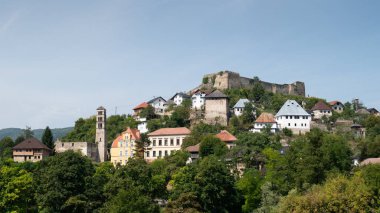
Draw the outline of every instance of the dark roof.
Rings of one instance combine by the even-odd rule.
[[[221,92],[222,91],[216,90],[211,93],[205,96],[206,100],[208,98],[221,98],[228,99],[229,97]]]
[[[378,110],[374,108],[371,108],[367,110],[372,114],[375,114],[379,112]]]
[[[101,106],[96,109],[98,110],[107,110],[102,106]]]
[[[312,109],[312,111],[317,110],[331,110],[331,107],[326,104],[322,101],[320,101],[314,105]]]
[[[50,150],[47,146],[35,138],[29,138],[20,143],[14,147],[12,148],[15,149],[43,149]]]
[[[150,104],[154,102],[155,100],[160,99],[164,100],[165,103],[167,101],[163,98],[161,97],[157,97],[155,98],[154,98],[147,102],[148,103]]]
[[[188,99],[192,97],[186,94],[187,93],[180,92],[178,93],[177,93],[171,98],[170,99],[170,100],[174,100],[175,96],[179,95],[183,97],[183,98],[187,98]]]

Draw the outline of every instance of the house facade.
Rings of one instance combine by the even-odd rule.
[[[201,91],[202,90],[196,90],[191,97],[192,103],[192,108],[196,110],[200,110],[204,108],[205,103],[205,99],[206,93]]]
[[[206,123],[211,124],[217,124],[217,123],[223,126],[227,126],[228,122],[228,105],[229,97],[224,94],[218,90],[215,90],[215,91],[205,96],[205,119]]]
[[[332,110],[338,113],[342,113],[344,109],[344,107],[343,103],[342,103],[339,101],[333,101],[329,102],[330,107],[331,105]]]
[[[165,113],[166,105],[166,100],[161,97],[156,97],[146,103],[150,104],[155,110],[155,113],[159,115],[163,115]]]
[[[328,117],[332,116],[332,108],[326,104],[322,101],[320,101],[316,103],[311,110],[312,110],[314,117],[314,119],[319,120],[324,116]]]
[[[182,92],[178,93],[176,93],[170,100],[174,102],[174,104],[178,106],[181,105],[184,100],[187,100],[191,98],[190,96]]]
[[[275,117],[275,119],[278,124],[279,129],[283,130],[281,129],[287,128],[291,130],[294,134],[303,134],[310,131],[311,115],[306,112],[295,100],[287,100],[280,110],[278,112]]]
[[[245,106],[248,102],[249,103],[251,102],[247,99],[241,99],[234,105],[233,109],[235,116],[239,116],[242,115],[245,108]]]
[[[14,162],[27,162],[25,161],[33,162],[37,162],[44,159],[50,155],[52,150],[50,149],[44,144],[35,138],[29,138],[14,147],[13,148],[13,158]]]
[[[141,117],[140,116],[141,111],[146,108],[147,108],[149,104],[145,102],[142,103],[137,106],[133,108],[134,113],[134,117],[137,118]]]
[[[147,127],[147,119],[145,118],[139,118],[138,120],[137,118],[138,124],[137,128],[140,132],[141,133],[147,133],[149,131]]]
[[[148,134],[148,139],[149,137],[150,144],[144,154],[145,161],[151,162],[159,158],[162,158],[171,154],[175,151],[180,150],[184,139],[189,136],[191,132],[188,128],[184,127],[180,127],[176,128],[162,128],[153,132]]]
[[[275,133],[279,131],[279,128],[277,123],[273,114],[263,112],[265,113],[261,113],[259,117],[256,120],[254,124],[254,128],[250,130],[252,131],[250,132],[261,132],[266,128],[269,126],[272,133]]]
[[[140,140],[141,136],[139,130],[135,129],[128,128],[128,129],[120,134],[113,142],[110,151],[111,159],[111,163],[115,166],[119,164],[122,165],[126,165],[129,159],[134,157],[136,150],[136,141]]]

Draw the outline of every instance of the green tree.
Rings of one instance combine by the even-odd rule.
[[[53,135],[48,125],[44,131],[42,138],[42,140],[43,144],[44,144],[51,149],[54,149]]]
[[[26,138],[22,135],[21,135],[19,136],[15,139],[14,145],[15,144],[16,145],[24,141],[25,139]]]
[[[226,144],[219,139],[214,136],[210,135],[202,139],[200,146],[200,148],[199,153],[201,157],[205,157],[209,155],[222,156],[226,154],[228,150]]]
[[[0,160],[8,158],[12,158],[12,149],[15,145],[12,139],[13,138],[8,137],[4,137],[4,138],[0,140]]]
[[[146,118],[148,120],[157,118],[157,115],[155,114],[155,110],[151,105],[147,105],[149,106],[145,108],[140,112],[139,116],[142,118]]]
[[[40,162],[39,167],[35,175],[36,179],[35,186],[37,192],[35,195],[38,205],[41,211],[52,212],[56,212],[72,210],[75,206],[79,205],[84,206],[80,203],[86,202],[84,195],[86,187],[86,178],[91,177],[95,171],[90,159],[72,151],[66,151],[68,152],[61,153]],[[80,212],[82,209],[78,209]]]
[[[261,198],[261,186],[263,181],[261,176],[259,172],[257,170],[253,169],[247,169],[249,170],[245,170],[243,177],[236,182],[237,189],[241,191],[245,199],[245,203],[242,208],[244,213],[245,212],[251,212],[255,209],[259,207]]]
[[[30,126],[26,126],[26,129],[23,130],[23,135],[25,139],[28,139],[33,137],[34,136],[34,132],[32,130]]]

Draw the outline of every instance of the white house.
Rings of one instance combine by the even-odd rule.
[[[156,160],[158,158],[162,158],[171,154],[175,151],[180,150],[184,139],[190,135],[191,131],[185,127],[180,127],[176,128],[162,128],[153,132],[148,134],[148,139],[149,137],[150,144],[147,149],[147,150],[144,154],[144,158],[149,162]]]
[[[271,132],[274,133],[278,131],[279,130],[278,125],[275,119],[273,114],[263,112],[265,113],[261,113],[259,117],[256,120],[254,124],[254,128],[250,130],[252,131],[250,132],[262,132],[265,127],[269,126],[271,127]]]
[[[293,133],[298,134],[303,134],[310,131],[311,115],[306,112],[295,100],[287,100],[280,110],[278,112],[275,117],[280,129],[288,128],[288,129],[292,130]]]
[[[203,108],[205,103],[205,99],[206,93],[199,90],[195,91],[191,97],[192,103],[192,108],[195,109],[201,109]]]
[[[156,97],[146,103],[150,104],[155,110],[155,113],[158,114],[163,114],[166,108],[165,104],[166,102],[166,100],[161,97]]]
[[[338,113],[342,113],[344,109],[344,105],[339,101],[333,101],[329,102],[329,104],[332,108],[332,110]]]
[[[148,132],[147,123],[147,119],[145,118],[139,118],[138,121],[139,122],[137,128],[138,129],[140,133],[146,133]]]
[[[316,103],[311,110],[312,110],[314,117],[314,119],[318,120],[322,118],[324,116],[328,117],[332,116],[332,108],[326,104],[322,101],[320,101]]]
[[[169,99],[172,101],[178,106],[181,105],[184,100],[192,98],[190,96],[184,93],[180,92],[181,93],[177,93],[171,98]]]
[[[233,110],[235,115],[238,116],[242,115],[243,112],[245,108],[245,104],[248,103],[249,103],[251,102],[247,99],[241,99],[234,105]]]

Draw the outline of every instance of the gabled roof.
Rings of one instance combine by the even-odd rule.
[[[227,142],[232,142],[237,140],[237,138],[233,135],[227,131],[225,130],[223,130],[215,136],[218,138],[222,141]]]
[[[118,143],[119,141],[123,141],[123,135],[127,134],[125,133],[131,134],[132,137],[130,137],[134,140],[139,140],[141,139],[141,135],[139,130],[137,129],[132,129],[128,127],[128,129],[118,136],[113,142],[111,147],[114,148],[118,148]]]
[[[251,102],[247,99],[240,99],[234,106],[233,108],[244,108],[246,103],[247,103]]]
[[[200,147],[200,143],[196,144],[197,145],[187,147],[186,150],[187,151],[191,153],[194,153],[199,152]]]
[[[133,109],[134,111],[139,109],[143,109],[148,107],[148,103],[144,102],[140,104],[134,108]]]
[[[167,101],[163,98],[161,97],[157,97],[155,98],[154,98],[147,102],[149,104],[150,104],[156,101],[156,100],[161,99],[165,102]]]
[[[320,101],[316,103],[311,110],[313,111],[318,110],[332,110],[331,107],[326,104],[322,101]]]
[[[188,99],[192,97],[182,92],[178,92],[180,93],[176,93],[171,99],[170,97],[170,100],[174,100],[174,98],[178,95],[182,97]]]
[[[380,112],[378,110],[374,108],[371,108],[367,110],[372,114],[375,114]]]
[[[20,143],[14,147],[12,148],[15,149],[39,149],[52,150],[49,148],[44,144],[35,138],[29,138]]]
[[[332,101],[328,103],[332,106],[333,106],[337,104],[339,104],[343,105],[343,103],[339,101]]]
[[[153,132],[148,134],[148,136],[158,136],[175,135],[189,135],[191,132],[188,128],[184,127],[180,127],[176,128],[162,128],[157,130]]]
[[[256,120],[255,123],[276,123],[275,119],[273,114],[269,113],[264,113],[266,112],[262,113],[261,114]]]
[[[309,116],[311,114],[309,114],[294,100],[287,100],[280,110],[278,112],[276,115],[276,117],[280,116],[293,115],[305,116]]]
[[[205,96],[205,99],[212,98],[228,99],[229,99],[229,97],[220,91],[218,90],[216,90],[211,93]]]

